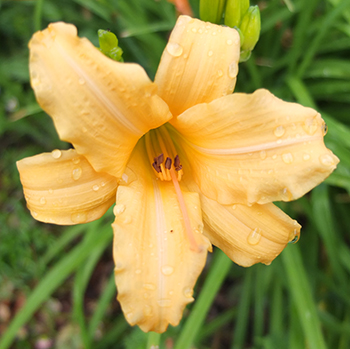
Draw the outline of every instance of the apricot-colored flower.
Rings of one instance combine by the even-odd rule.
[[[283,249],[287,243],[299,236],[300,225],[271,203],[278,200],[289,201],[300,197],[322,181],[335,169],[338,159],[325,146],[323,140],[325,124],[316,111],[297,104],[284,102],[265,90],[259,90],[252,94],[232,93],[235,85],[240,51],[239,36],[236,30],[180,16],[163,53],[154,84],[139,65],[115,62],[105,56],[86,39],[79,39],[74,25],[56,23],[34,35],[30,43],[30,70],[32,87],[41,106],[53,119],[60,138],[72,144],[74,149],[42,154],[19,161],[18,166],[29,210],[37,220],[57,224],[74,224],[92,221],[102,216],[115,200],[114,245],[115,275],[119,301],[130,325],[138,324],[144,331],[164,332],[169,324],[178,325],[186,304],[192,301],[193,287],[204,265],[212,243],[220,248],[236,263],[246,267],[258,262],[269,264]]]

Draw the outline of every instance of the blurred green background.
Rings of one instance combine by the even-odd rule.
[[[196,301],[185,309],[183,320],[178,327],[169,329],[160,339],[160,348],[172,349],[201,348],[313,348],[350,348],[350,108],[350,0],[266,0],[251,3],[260,6],[262,22],[261,37],[250,59],[241,64],[236,90],[247,92],[263,87],[286,100],[317,108],[330,127],[324,142],[341,159],[338,168],[325,182],[301,199],[281,206],[291,216],[303,225],[300,242],[289,247],[269,266],[257,265],[247,269],[236,266],[217,250],[211,255],[195,289]],[[110,225],[113,219],[110,210],[100,221],[73,227],[61,227],[34,221],[26,207],[15,163],[21,158],[57,148],[65,149],[69,146],[59,140],[51,120],[37,105],[29,83],[27,42],[35,31],[46,27],[48,23],[60,20],[76,24],[80,36],[85,36],[98,46],[97,30],[108,28],[119,37],[125,61],[139,62],[153,79],[162,52],[177,15],[173,5],[164,0],[64,0],[10,1],[0,0],[0,270],[0,348],[133,348],[148,348],[155,338],[127,325],[116,300],[111,250],[112,232]],[[194,14],[198,17],[198,0],[191,1]]]

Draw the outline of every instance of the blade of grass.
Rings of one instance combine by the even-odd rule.
[[[78,323],[81,331],[82,343],[84,343],[84,348],[88,349],[92,347],[92,342],[90,341],[94,338],[94,333],[89,333],[87,329],[86,321],[86,317],[84,311],[84,297],[87,286],[95,267],[99,260],[102,254],[106,248],[110,240],[106,240],[105,243],[98,246],[93,249],[83,264],[83,267],[78,269],[75,277],[73,291],[73,317]]]
[[[93,315],[89,323],[88,330],[92,338],[93,335],[96,331],[103,318],[105,315],[107,309],[111,302],[114,297],[115,299],[116,292],[116,288],[114,275],[113,272],[109,280],[100,297]]]
[[[310,285],[309,285],[306,272],[304,268],[299,248],[296,244],[292,246],[289,246],[283,251],[281,255],[288,281],[288,289],[292,298],[293,302],[298,314],[299,321],[302,327],[307,343],[307,347],[311,349],[326,349],[327,347],[322,333],[315,302],[311,293]]]
[[[89,238],[77,246],[55,265],[41,281],[29,296],[24,306],[16,315],[0,340],[0,349],[6,349],[10,346],[18,331],[30,318],[47,299],[64,281],[74,270],[80,266],[83,261],[87,258],[93,249],[101,244],[104,244],[106,240],[110,241],[111,237],[111,232],[110,227],[106,228],[101,228],[99,222],[94,222],[86,225]]]
[[[240,319],[236,323],[233,335],[232,345],[231,349],[239,349],[244,347],[244,343],[248,328],[249,313],[251,300],[252,296],[253,268],[246,269],[246,271],[239,303],[238,310],[237,319]]]
[[[211,305],[219,289],[226,277],[232,264],[231,260],[220,250],[216,250],[214,259],[199,296],[194,305],[189,316],[182,329],[179,337],[175,344],[174,349],[188,349],[192,345],[196,338],[196,337],[200,330]]]

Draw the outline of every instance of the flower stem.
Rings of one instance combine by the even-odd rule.
[[[149,332],[148,335],[147,345],[146,348],[149,349],[159,349],[159,346],[161,334],[154,332]]]

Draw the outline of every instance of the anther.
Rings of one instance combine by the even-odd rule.
[[[178,155],[176,155],[174,159],[174,166],[176,171],[180,171],[182,169],[182,165],[180,164],[180,160]]]
[[[165,162],[165,168],[169,170],[171,169],[172,161],[168,156]]]

